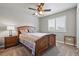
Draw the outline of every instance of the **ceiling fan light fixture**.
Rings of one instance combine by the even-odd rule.
[[[35,15],[38,16],[43,15],[43,11],[38,11],[40,12],[35,12]]]
[[[39,15],[36,11],[35,14],[36,16],[40,16]]]
[[[38,13],[41,15],[43,15],[43,12],[41,11]]]
[[[36,13],[35,11],[35,15],[38,15],[37,11]]]
[[[39,3],[41,4],[38,4],[36,8],[28,8],[35,11],[37,11],[32,15],[40,16],[44,16],[44,12],[48,12],[52,10],[50,9],[44,9],[44,3]]]

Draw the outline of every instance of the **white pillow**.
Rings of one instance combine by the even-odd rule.
[[[35,32],[35,28],[33,27],[29,27],[29,31],[30,33],[34,33]]]

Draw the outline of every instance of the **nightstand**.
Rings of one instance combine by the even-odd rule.
[[[18,40],[17,36],[8,36],[10,37],[5,37],[5,48],[12,47],[12,46],[16,46],[17,44],[17,40]]]
[[[65,36],[64,39],[64,44],[68,44],[74,46],[75,48],[76,44],[76,37],[74,36]]]

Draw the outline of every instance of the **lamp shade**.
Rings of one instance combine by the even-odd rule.
[[[7,26],[7,30],[15,30],[15,27],[13,26]]]

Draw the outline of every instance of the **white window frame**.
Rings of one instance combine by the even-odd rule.
[[[66,15],[63,15],[61,16],[48,20],[48,32],[64,32],[68,31],[66,29]],[[57,24],[56,20],[57,22],[56,18],[57,19],[62,17],[65,17],[65,18],[64,22],[65,20],[64,24],[65,22],[65,27],[63,31],[59,30],[57,30],[57,26],[56,22]],[[52,31],[54,30],[50,31],[49,26],[49,21],[51,20],[55,20],[55,29],[56,30]]]

